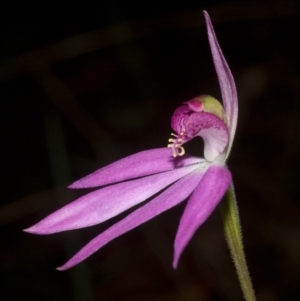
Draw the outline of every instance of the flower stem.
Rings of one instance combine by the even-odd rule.
[[[242,290],[244,297],[246,301],[256,301],[255,295],[251,280],[246,262],[245,255],[243,247],[241,230],[239,218],[237,205],[235,197],[233,185],[231,185],[226,194],[225,200],[221,204],[221,210],[225,231],[227,241],[236,269]]]

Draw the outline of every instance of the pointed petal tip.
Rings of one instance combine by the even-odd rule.
[[[86,258],[80,258],[74,259],[74,258],[76,255],[74,257],[70,259],[62,265],[56,268],[57,271],[65,271],[71,268],[72,268],[77,265],[85,259]]]
[[[203,13],[206,20],[206,22],[211,22],[210,17],[207,11],[205,10],[204,9]]]
[[[51,234],[56,232],[51,231],[51,229],[47,229],[47,227],[44,227],[43,224],[39,223],[36,224],[28,228],[22,230],[24,231],[24,232],[32,234],[41,235],[46,235]]]
[[[79,263],[80,263],[80,261],[76,261],[72,263],[71,260],[71,259],[69,260],[62,265],[58,267],[56,267],[56,270],[61,272],[64,271],[65,271],[73,267]]]
[[[179,261],[183,252],[184,248],[181,248],[175,245],[174,248],[174,252],[173,261],[172,265],[174,270],[176,270],[178,267]]]
[[[32,234],[42,234],[38,232],[40,231],[37,231],[36,227],[34,226],[24,229],[23,230],[24,232]]]
[[[175,257],[174,257],[172,265],[173,269],[176,270],[178,266],[178,264],[179,258]]]
[[[62,272],[60,271],[64,271],[68,268],[64,268],[64,266],[59,266],[61,267],[57,267],[56,270]]]
[[[89,182],[87,179],[91,176],[89,175],[87,175],[87,176],[75,181],[66,187],[69,189],[78,189],[93,188],[98,186],[98,185],[91,185],[90,187]],[[102,185],[99,185],[99,187],[100,186]]]
[[[73,183],[67,186],[68,189],[77,189],[82,187],[77,187],[76,182]]]

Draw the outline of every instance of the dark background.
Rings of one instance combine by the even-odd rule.
[[[240,289],[224,238],[220,215],[217,209],[198,231],[186,249],[176,271],[171,268],[174,238],[184,203],[113,241],[77,267],[65,272],[55,270],[89,240],[120,218],[119,217],[95,227],[47,236],[30,235],[21,231],[85,192],[69,191],[65,187],[73,181],[117,159],[142,150],[166,146],[171,130],[170,118],[174,110],[184,101],[201,94],[210,94],[220,99],[220,93],[210,53],[202,10],[206,9],[210,13],[220,44],[236,80],[239,97],[239,122],[234,145],[228,164],[233,176],[243,229],[245,248],[254,286],[259,300],[269,301],[286,300],[300,300],[299,284],[300,274],[300,213],[299,209],[300,149],[300,44],[299,40],[300,8],[299,1],[199,1],[196,5],[188,1],[168,4],[161,1],[148,1],[138,2],[113,0],[91,4],[86,1],[78,4],[54,1],[43,1],[38,4],[9,2],[1,14],[9,19],[0,29],[0,101],[1,167],[2,177],[0,217],[1,230],[0,265],[0,284],[1,300],[108,301],[169,301],[242,300]],[[202,151],[200,147],[193,152],[199,155]],[[15,15],[16,10],[22,13],[22,18]]]

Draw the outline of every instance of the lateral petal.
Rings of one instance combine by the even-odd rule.
[[[218,204],[227,190],[232,180],[230,171],[223,166],[212,165],[207,171],[189,199],[180,221],[174,244],[174,254],[173,267],[176,268],[180,257],[184,249],[200,225],[204,223]]]
[[[143,178],[108,186],[85,195],[53,213],[35,225],[24,231],[37,234],[48,234],[86,227],[101,223],[142,202],[169,185],[197,168],[198,164],[189,166],[149,176]]]
[[[228,145],[226,157],[227,157],[230,151],[235,134],[237,122],[238,114],[238,101],[236,87],[234,79],[230,69],[227,63],[220,47],[209,16],[205,10],[204,14],[206,21],[209,42],[214,63],[221,91],[223,103],[226,114],[227,120],[227,124],[229,129],[230,137],[229,145]]]
[[[69,188],[89,188],[101,186],[126,180],[148,175],[153,174],[196,163],[199,161],[199,158],[193,157],[186,155],[179,158],[173,158],[171,150],[168,148],[159,148],[155,149],[143,151],[119,160],[104,167],[70,185]]]
[[[188,197],[198,184],[202,177],[208,165],[203,166],[202,170],[198,169],[185,176],[148,203],[127,216],[127,217],[117,223],[93,239],[76,254],[66,263],[62,266],[57,269],[59,270],[65,270],[70,268],[82,261],[111,241],[117,237],[125,233],[169,209],[173,207]]]

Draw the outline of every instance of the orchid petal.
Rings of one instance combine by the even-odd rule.
[[[169,171],[122,183],[105,187],[85,195],[60,209],[47,217],[35,225],[24,231],[37,234],[47,234],[86,227],[101,223],[138,204],[150,197],[172,183],[199,167],[198,163],[193,165]]]
[[[181,254],[199,226],[205,222],[205,221],[221,200],[228,188],[232,180],[230,172],[223,166],[212,165],[207,171],[189,199],[183,214],[181,218],[174,245],[174,254],[173,267],[176,268]]]
[[[238,114],[238,106],[237,93],[234,78],[224,57],[218,42],[208,13],[204,10],[204,14],[206,21],[208,36],[209,41],[212,55],[217,75],[221,91],[223,103],[227,118],[227,124],[229,129],[230,137],[229,145],[228,145],[226,157],[228,156],[231,148],[235,133],[236,129]]]
[[[96,171],[93,173],[75,182],[68,187],[71,188],[90,188],[105,185],[139,177],[157,173],[192,164],[199,162],[199,158],[192,157],[187,155],[180,158],[175,159],[172,157],[172,153],[169,148],[158,148],[156,149],[148,150],[140,152],[117,161]]]
[[[93,239],[76,254],[66,263],[57,269],[60,270],[65,270],[72,267],[85,259],[114,239],[119,236],[142,224],[163,212],[173,207],[188,197],[198,184],[207,168],[207,163],[204,167],[204,164],[201,171],[197,169],[179,180],[174,184],[148,203],[127,216],[127,217],[117,223]]]

